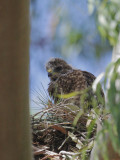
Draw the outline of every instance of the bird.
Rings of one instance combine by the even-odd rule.
[[[77,93],[71,98],[70,98],[68,102],[72,103],[74,105],[78,106],[79,108],[83,107],[83,102],[82,102],[84,98],[84,104],[88,104],[86,106],[91,109],[92,107],[92,97],[95,96],[95,95],[92,90],[92,85],[94,81],[96,78],[92,73],[78,69],[76,69],[67,63],[67,62],[60,58],[51,58],[46,64],[46,70],[48,73],[48,77],[50,78],[50,82],[48,88],[48,92],[50,96],[54,101],[55,104],[59,102],[59,100],[64,99],[64,96],[60,96],[60,95],[64,95],[72,93]],[[103,98],[104,96],[104,94],[101,88],[101,94]],[[83,99],[83,94],[85,95]]]
[[[97,117],[101,123],[102,121],[102,115],[104,104],[104,94],[101,85],[99,85],[100,98],[102,98],[102,102],[98,100],[100,99],[99,98],[98,94],[93,91],[92,86],[96,78],[93,74],[87,71],[84,71],[80,69],[77,69],[68,64],[66,61],[60,58],[51,58],[46,64],[46,71],[47,71],[50,82],[48,85],[48,91],[49,95],[53,100],[56,111],[54,115],[52,113],[52,119],[57,114],[58,121],[59,123],[59,118],[61,118],[63,123],[64,122],[70,122],[72,127],[74,127],[74,135],[78,131],[81,133],[85,134],[84,140],[86,140],[82,143],[89,146],[89,143],[88,138],[92,139],[94,141],[97,130],[98,125],[97,124]],[[91,149],[86,150],[86,158],[89,159],[92,150],[92,146]],[[62,104],[62,108],[58,108],[61,107],[61,102]],[[91,111],[95,108],[96,110]],[[66,95],[68,95],[66,100]],[[68,126],[68,130],[69,132],[69,128]],[[82,137],[81,140],[82,142]]]

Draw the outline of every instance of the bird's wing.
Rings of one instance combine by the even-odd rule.
[[[90,85],[91,87],[93,83],[96,78],[92,73],[86,71],[82,71],[84,77],[85,77],[87,84],[88,88]]]
[[[83,76],[85,77],[87,83],[87,87],[90,87],[90,89],[93,83],[96,78],[94,75],[89,72],[85,71],[81,71],[83,72]],[[103,103],[105,103],[104,98],[104,93],[100,84],[100,89],[101,87],[100,92],[103,99]]]

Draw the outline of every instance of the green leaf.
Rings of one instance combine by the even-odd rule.
[[[63,94],[58,94],[57,97],[60,98],[66,99],[69,98],[73,97],[81,93],[79,92],[71,92],[73,93]]]
[[[74,128],[76,126],[79,119],[83,113],[83,112],[84,111],[80,110],[74,119],[73,124]]]

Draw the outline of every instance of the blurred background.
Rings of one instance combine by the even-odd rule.
[[[98,31],[100,29],[98,25],[98,21],[96,19],[97,14],[95,9],[93,12],[93,9],[87,0],[82,0],[78,1],[70,0],[63,1],[59,0],[45,0],[41,2],[40,0],[31,0],[30,8],[31,24],[31,36],[30,59],[30,92],[31,98],[30,102],[31,106],[31,113],[39,112],[38,111],[43,106],[37,105],[31,100],[36,99],[38,92],[36,91],[47,90],[48,85],[49,81],[45,67],[46,62],[52,57],[57,57],[62,58],[74,67],[79,69],[88,71],[92,73],[97,77],[101,72],[105,71],[106,66],[111,62],[112,52],[112,48],[108,42],[108,41],[101,37]]]

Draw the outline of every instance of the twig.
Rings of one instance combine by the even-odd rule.
[[[69,138],[68,136],[63,142],[59,148],[57,149],[60,150],[61,150],[61,149],[67,141]]]

